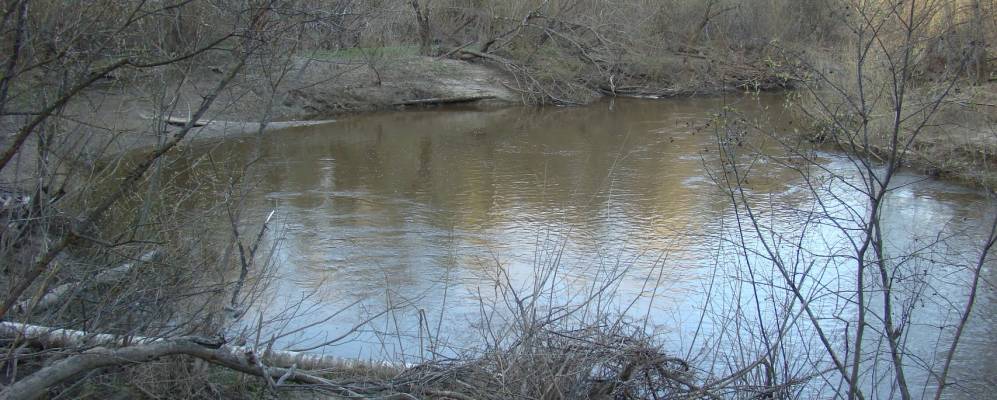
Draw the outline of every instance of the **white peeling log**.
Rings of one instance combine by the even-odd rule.
[[[187,118],[171,117],[163,117],[163,121],[170,125],[181,126],[186,126],[191,121]],[[211,121],[205,120],[199,120],[195,121],[191,124],[195,127],[199,127],[207,125]]]
[[[62,304],[78,289],[86,285],[101,284],[113,282],[119,280],[140,264],[151,262],[160,255],[160,250],[153,250],[144,254],[136,261],[130,261],[116,267],[102,271],[89,280],[82,282],[72,282],[60,285],[43,295],[34,306],[33,311],[41,311],[57,305]],[[32,299],[27,299],[18,303],[15,307],[19,312],[23,312],[27,310],[31,307]]]
[[[153,361],[163,357],[174,355],[187,355],[237,371],[263,377],[272,382],[274,378],[284,380],[288,379],[312,385],[318,385],[349,398],[357,398],[362,396],[327,379],[292,368],[269,367],[262,365],[256,357],[249,353],[235,353],[225,348],[220,348],[210,343],[202,343],[197,338],[181,337],[177,338],[116,348],[96,347],[57,361],[3,388],[0,392],[0,400],[30,400],[44,397],[50,388],[67,381],[84,372],[111,366],[133,364]]]
[[[171,339],[96,333],[89,333],[77,330],[63,329],[13,322],[0,322],[0,338],[10,340],[18,338],[52,348],[82,348],[99,346],[106,347],[126,347],[132,344],[149,344],[167,341]],[[407,364],[384,361],[364,360],[283,350],[261,351],[251,346],[225,346],[220,348],[234,354],[251,354],[262,360],[267,366],[283,368],[289,368],[293,366],[297,369],[304,370],[369,369],[381,369],[399,371],[408,367]]]

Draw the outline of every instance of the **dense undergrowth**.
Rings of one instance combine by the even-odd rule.
[[[991,188],[995,143],[989,43],[994,41],[993,3],[977,1],[877,2],[838,0],[681,1],[529,0],[356,0],[92,1],[82,5],[53,0],[5,0],[0,28],[3,61],[0,79],[0,125],[4,133],[0,158],[0,253],[3,330],[4,399],[41,396],[129,396],[208,398],[288,395],[393,398],[777,398],[805,396],[795,387],[833,372],[844,397],[855,397],[861,385],[844,363],[809,374],[774,365],[771,347],[757,358],[734,361],[721,373],[665,352],[643,325],[606,311],[596,290],[578,304],[558,305],[535,302],[549,292],[520,293],[502,284],[505,323],[490,326],[480,345],[457,356],[414,366],[304,371],[296,364],[276,365],[278,338],[259,335],[267,322],[245,313],[268,289],[277,245],[271,215],[245,215],[242,201],[253,188],[253,163],[226,165],[224,160],[203,159],[212,172],[170,175],[163,165],[214,109],[252,103],[237,115],[258,118],[260,134],[272,117],[305,92],[316,103],[329,102],[321,93],[286,87],[312,62],[330,65],[327,80],[355,79],[346,72],[363,67],[364,82],[343,82],[348,97],[355,86],[384,87],[386,78],[418,76],[399,66],[416,57],[443,77],[453,72],[440,58],[485,64],[506,74],[503,84],[527,104],[583,104],[601,96],[665,97],[747,90],[797,89],[797,104],[819,128],[816,139],[847,150],[863,165],[906,162],[939,174],[954,174]],[[151,114],[141,119],[93,123],[79,118],[107,99],[98,95],[122,86],[131,89],[112,106],[127,109],[141,96]],[[155,145],[146,153],[123,156],[117,144],[140,137]],[[231,231],[208,232],[202,221],[223,218]],[[198,182],[198,193],[177,191],[172,182],[182,179]],[[881,337],[896,348],[903,326]],[[891,285],[885,257],[872,261],[885,269],[883,288]],[[45,333],[28,334],[19,323],[42,328]],[[737,180],[729,189],[734,205],[739,203]],[[385,90],[379,105],[397,106]],[[424,91],[406,87],[407,94],[425,98]],[[338,109],[336,103],[308,115]]]

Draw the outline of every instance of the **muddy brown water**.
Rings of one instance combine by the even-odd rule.
[[[731,312],[732,298],[744,298],[743,259],[730,243],[733,220],[729,197],[710,179],[718,160],[710,117],[725,104],[736,106],[748,120],[779,130],[795,129],[799,124],[783,107],[784,97],[769,95],[658,101],[616,100],[575,108],[476,110],[449,109],[378,113],[346,118],[332,124],[269,133],[260,138],[248,137],[210,146],[212,157],[238,164],[259,153],[257,186],[250,197],[246,218],[258,220],[276,208],[279,276],[263,304],[249,314],[298,315],[291,327],[315,324],[284,341],[287,347],[307,348],[348,332],[353,325],[391,305],[399,307],[333,345],[315,351],[354,357],[420,361],[433,349],[452,354],[482,340],[482,300],[496,302],[493,279],[503,270],[514,286],[528,287],[539,267],[560,265],[557,287],[565,302],[585,293],[592,283],[618,272],[623,276],[614,290],[620,300],[644,294],[629,310],[624,300],[613,303],[640,323],[645,315],[669,351],[694,355],[721,342],[709,339],[726,327],[715,316]],[[993,204],[977,191],[907,173],[899,176],[896,193],[885,213],[885,225],[898,232],[893,242],[899,247],[954,232],[966,234],[945,243],[945,250],[917,259],[926,270],[949,270],[933,264],[932,257],[971,257]],[[993,287],[997,274],[988,266],[973,319],[956,363],[958,387],[950,391],[955,398],[997,384],[992,371],[997,369],[993,318],[997,304]],[[814,205],[796,173],[768,162],[754,163],[747,187],[772,210],[772,224],[791,232],[801,224],[799,212]],[[954,315],[944,311],[923,311],[932,316],[912,330],[908,340],[919,353],[914,363],[938,357],[930,348]],[[846,171],[850,165],[845,156],[819,152],[822,168]],[[926,296],[965,295],[957,286],[932,287]],[[770,139],[748,137],[752,148],[774,149]],[[649,276],[658,284],[653,293],[645,283]],[[338,308],[359,301],[349,309],[330,318]],[[828,245],[826,239],[811,250],[816,254]],[[824,270],[845,268],[826,264]]]

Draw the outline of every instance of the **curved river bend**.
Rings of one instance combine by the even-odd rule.
[[[721,98],[658,101],[615,100],[578,108],[475,110],[435,110],[371,114],[347,118],[333,124],[268,133],[265,137],[227,141],[211,148],[212,157],[242,164],[259,152],[257,184],[243,215],[256,222],[276,207],[282,241],[277,254],[280,275],[265,309],[254,312],[272,313],[299,304],[297,325],[316,324],[287,341],[303,348],[344,334],[353,326],[390,305],[400,307],[323,351],[343,356],[419,360],[426,355],[422,331],[455,349],[473,339],[480,322],[480,300],[499,268],[524,285],[538,265],[562,265],[565,294],[613,271],[627,270],[616,293],[623,299],[646,293],[633,309],[636,316],[647,316],[667,347],[679,350],[704,345],[698,328],[707,297],[708,280],[724,272],[725,248],[722,232],[729,232],[732,212],[728,196],[710,180],[709,169],[717,165],[715,138],[709,122]],[[886,213],[885,225],[916,236],[943,230],[976,232],[990,216],[993,204],[976,191],[906,173]],[[996,370],[994,269],[988,267],[973,321],[956,365],[983,371]],[[774,209],[806,209],[797,174],[761,165],[750,183],[752,192],[768,195]],[[782,107],[782,96],[763,96],[726,99],[760,124],[776,130],[794,129],[797,124]],[[967,373],[951,395],[997,385],[994,375]],[[848,168],[841,155],[820,154],[828,169]],[[950,251],[971,256],[977,242],[968,238]],[[660,283],[652,301],[643,288],[648,275]],[[933,346],[934,336],[911,336]],[[337,308],[352,304],[347,311],[328,319]]]

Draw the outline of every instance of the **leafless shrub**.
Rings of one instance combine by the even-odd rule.
[[[779,387],[794,382],[809,381],[808,395],[854,398],[886,397],[890,398],[941,397],[950,384],[947,375],[974,305],[981,269],[991,261],[997,220],[980,221],[982,235],[939,225],[921,237],[883,221],[898,190],[901,169],[918,154],[916,143],[925,138],[943,106],[953,98],[954,88],[966,79],[971,50],[929,84],[915,77],[929,38],[936,33],[931,24],[942,3],[862,3],[855,4],[853,18],[846,19],[852,32],[841,66],[820,65],[806,69],[815,75],[803,80],[808,98],[802,108],[828,125],[820,139],[845,150],[843,166],[831,168],[819,160],[818,149],[805,141],[760,131],[727,109],[721,114],[717,140],[722,162],[713,176],[730,197],[734,228],[729,240],[736,246],[739,282],[728,309],[746,310],[735,314],[719,313],[738,325],[728,350],[748,359],[763,359],[766,373],[757,375],[753,384],[759,387]],[[760,161],[798,175],[807,200],[800,209],[778,208],[749,182],[761,178],[752,166]],[[925,352],[912,344],[927,326],[938,329],[937,346]],[[778,144],[777,153],[742,146],[750,136],[762,136]],[[779,222],[784,214],[804,222],[792,226]],[[954,241],[974,243],[967,250],[953,251]],[[922,311],[925,303],[940,311]]]
[[[176,369],[139,380],[130,389],[146,394],[169,393],[179,387],[192,396],[216,389],[205,381],[187,379],[205,374],[204,363],[167,357],[209,350],[214,339],[185,341],[189,336],[212,337],[227,333],[266,289],[279,236],[271,235],[280,223],[272,215],[245,215],[243,200],[254,188],[253,160],[238,166],[225,165],[195,175],[173,157],[200,128],[208,112],[248,93],[262,98],[259,134],[266,126],[281,84],[293,64],[303,25],[321,22],[325,15],[292,3],[265,1],[233,2],[99,2],[86,7],[60,2],[17,0],[4,3],[1,31],[5,48],[0,96],[0,124],[5,131],[0,162],[0,181],[5,189],[0,254],[3,265],[1,318],[55,332],[70,328],[83,337],[117,336],[112,354],[147,354],[146,361],[166,357]],[[35,352],[39,344],[17,329],[4,333],[4,364],[9,384],[0,397],[37,396],[51,390],[78,393],[93,384],[119,383],[156,369],[154,364],[119,370],[127,358],[102,358],[104,342],[48,342],[45,351]],[[99,89],[129,90],[126,104],[143,106],[150,117],[144,121],[96,120],[94,110],[115,107]],[[226,234],[210,230],[204,220],[226,220],[232,229]],[[67,386],[62,382],[77,375],[81,367],[88,373]],[[193,162],[220,164],[208,153]],[[198,182],[185,192],[175,179]],[[184,381],[183,385],[157,385],[157,379]],[[253,365],[250,369],[268,380],[267,369]],[[121,152],[137,144],[146,144],[145,151]]]

